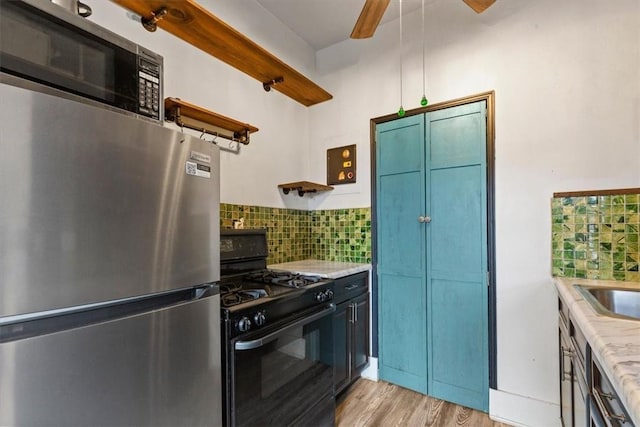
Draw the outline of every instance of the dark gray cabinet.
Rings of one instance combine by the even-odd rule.
[[[335,358],[334,375],[335,393],[339,393],[360,376],[363,369],[367,366],[369,359],[369,331],[370,327],[369,310],[369,298],[368,271],[340,278],[335,280],[334,299],[336,303],[336,310],[333,321],[334,333],[334,352]]]
[[[564,427],[624,427],[633,425],[628,413],[598,361],[593,354],[591,348],[582,331],[577,325],[563,300],[559,298],[559,354],[560,406],[562,423]]]
[[[588,390],[586,378],[586,361],[590,354],[590,349],[584,336],[571,319],[568,307],[559,298],[559,331],[560,403],[562,423],[564,427],[588,427]]]

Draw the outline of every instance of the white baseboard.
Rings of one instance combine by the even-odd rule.
[[[490,406],[489,416],[493,420],[520,427],[561,427],[559,404],[542,401],[498,390],[491,389],[489,398]]]
[[[378,359],[370,356],[369,360],[369,364],[367,368],[361,373],[361,377],[378,382]]]

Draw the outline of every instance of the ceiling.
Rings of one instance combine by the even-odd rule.
[[[349,38],[350,34],[364,4],[366,0],[258,0],[256,1],[315,49],[316,51]],[[399,15],[399,0],[393,0],[390,4],[383,17],[381,24],[397,19]],[[423,0],[402,0],[403,16],[420,8]],[[425,0],[425,6],[439,0]]]

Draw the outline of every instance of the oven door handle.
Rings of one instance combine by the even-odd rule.
[[[310,316],[301,319],[290,324],[285,327],[254,340],[246,341],[236,341],[234,345],[235,350],[250,350],[258,348],[276,339],[288,331],[292,329],[312,322],[335,312],[336,308],[335,304],[330,304],[330,306],[323,310]]]

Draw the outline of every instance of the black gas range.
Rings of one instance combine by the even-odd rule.
[[[335,403],[333,389],[333,341],[332,316],[335,310],[333,302],[333,281],[318,277],[271,271],[266,268],[267,243],[265,230],[221,230],[221,314],[225,387],[223,398],[226,411],[224,419],[227,426],[276,425],[301,425],[334,426]]]
[[[221,280],[220,286],[221,292],[221,305],[223,312],[223,319],[229,321],[229,338],[278,324],[299,313],[330,303],[333,298],[333,282],[325,280],[315,276],[305,276],[294,274],[262,270],[237,276],[225,277]]]

